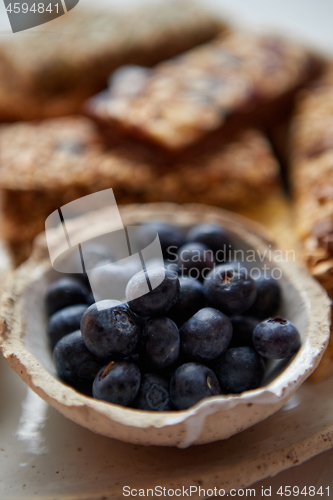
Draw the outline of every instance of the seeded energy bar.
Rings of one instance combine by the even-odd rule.
[[[226,37],[221,38],[191,50],[173,59],[159,64],[152,69],[138,69],[135,88],[126,85],[126,79],[134,78],[133,73],[124,71],[122,75],[117,72],[108,90],[87,102],[86,111],[103,127],[121,134],[147,140],[173,151],[178,151],[197,142],[210,132],[219,130],[237,117],[242,122],[265,105],[277,101],[305,82],[314,71],[316,66],[315,58],[303,47],[275,36],[259,36],[241,33],[233,33]],[[274,113],[268,112],[270,122],[274,121]],[[280,112],[281,102],[278,107]]]
[[[119,146],[108,150],[102,144],[93,124],[89,119],[82,117],[66,117],[36,123],[21,123],[3,126],[0,130],[0,161],[1,167],[0,186],[3,208],[2,235],[16,252],[18,261],[29,255],[32,238],[44,228],[46,217],[57,208],[75,199],[97,191],[112,187],[118,203],[165,201],[176,202],[200,202],[235,209],[243,208],[273,195],[279,189],[279,167],[264,136],[259,131],[249,130],[225,144],[221,143],[183,162],[176,163],[171,166],[157,164],[157,160],[144,157],[139,150],[131,150]]]
[[[209,40],[225,29],[224,25],[217,19],[202,10],[191,0],[169,0],[165,2],[152,3],[129,11],[84,11],[76,9],[28,34],[24,33],[0,37],[0,120],[5,121],[11,120],[41,118],[73,113],[79,111],[84,100],[107,86],[108,75],[118,67],[125,64],[139,64],[150,66]]]
[[[327,290],[330,297],[333,298],[333,65],[323,77],[310,88],[302,93],[298,103],[292,125],[292,140],[291,147],[292,163],[291,180],[294,194],[298,234],[302,243],[303,256],[311,272]],[[325,378],[333,373],[333,341],[332,336],[329,346],[325,353],[322,361],[312,377],[316,381]]]
[[[292,167],[291,177],[295,199],[299,237],[303,242],[305,259],[312,273],[322,284],[333,299],[333,71],[326,75],[309,89],[303,92],[298,104],[293,122],[292,137]]]

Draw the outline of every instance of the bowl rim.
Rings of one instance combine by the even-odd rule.
[[[74,406],[88,406],[104,416],[124,425],[143,428],[152,427],[159,428],[180,423],[192,417],[197,417],[202,420],[207,416],[220,410],[232,408],[240,404],[275,404],[288,399],[318,365],[329,340],[330,310],[330,301],[324,289],[300,264],[286,261],[277,263],[290,282],[301,295],[308,313],[308,322],[305,334],[306,339],[290,364],[275,378],[265,386],[238,394],[213,396],[202,400],[187,410],[167,412],[152,412],[124,407],[95,399],[80,393],[56,378],[40,364],[33,354],[28,351],[24,345],[24,323],[23,298],[27,286],[39,279],[52,268],[44,232],[36,238],[31,257],[17,269],[10,273],[5,285],[0,304],[0,350],[11,366],[31,388],[49,403],[59,409],[59,405]],[[194,217],[199,217],[198,222],[212,221],[219,222],[254,248],[263,249],[269,245],[273,248],[278,248],[266,231],[258,224],[232,212],[218,208],[197,204],[178,205],[169,203],[140,204],[119,206],[124,224],[139,223],[152,217],[162,219],[182,225],[191,224]],[[97,220],[103,220],[103,209],[69,221],[68,226],[81,233],[83,238],[99,234]],[[56,227],[48,239],[49,244],[58,245],[61,227]],[[59,386],[63,389],[59,398]]]

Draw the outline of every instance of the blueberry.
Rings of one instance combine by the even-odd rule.
[[[171,318],[178,326],[180,326],[191,317],[200,309],[204,307],[205,301],[203,290],[203,285],[197,280],[187,277],[179,278],[180,288],[180,295],[175,305],[167,312],[167,316]]]
[[[159,317],[157,318],[151,318],[146,321],[142,339],[142,357],[146,365],[153,370],[162,370],[174,364],[179,356],[180,343],[179,332],[177,326],[170,318],[164,317]]]
[[[160,267],[166,267],[165,264],[166,260],[162,262],[160,258],[153,258],[151,259],[146,261],[145,263],[145,267],[148,271],[149,270]]]
[[[63,337],[75,331],[80,329],[81,319],[88,306],[86,305],[75,305],[67,307],[56,312],[50,317],[48,325],[48,336],[49,336],[52,348],[53,349],[57,342]]]
[[[81,244],[81,251],[83,259],[85,269],[90,270],[94,268],[99,266],[101,262],[110,262],[114,261],[114,256],[111,251],[107,246],[97,242],[91,241]],[[73,264],[80,269],[82,265],[81,254],[76,252],[73,258]]]
[[[155,411],[168,411],[172,410],[172,406],[170,397],[169,382],[163,377],[153,373],[147,373],[142,378],[141,386],[137,397],[135,401],[135,407],[142,410]]]
[[[135,365],[139,367],[139,368],[142,373],[141,367],[141,363],[140,356],[138,352],[135,352],[130,355],[124,358],[124,360],[135,364]]]
[[[87,303],[88,297],[88,291],[84,285],[79,281],[73,278],[62,278],[50,284],[46,296],[46,305],[47,311],[50,316],[59,310],[71,305],[82,304]]]
[[[281,304],[281,289],[279,284],[277,280],[271,277],[268,278],[263,276],[257,279],[256,278],[257,290],[257,297],[254,303],[248,311],[248,314],[262,320],[268,318],[272,317],[276,313],[279,308]]]
[[[181,365],[175,372],[171,379],[170,386],[170,394],[172,403],[176,409],[183,410],[192,406],[204,398],[220,394],[220,388],[218,380],[214,372],[208,367],[198,363],[191,362]]]
[[[204,291],[207,303],[211,307],[218,309],[228,315],[239,315],[249,309],[254,302],[256,297],[256,282],[250,277],[245,269],[237,270],[234,267],[227,264],[223,264],[214,268],[207,276],[204,282]]]
[[[298,350],[300,348],[301,342],[300,334],[294,325],[286,319],[279,317],[275,317],[262,322],[255,329],[253,335],[253,343],[254,347],[259,354],[265,358],[274,359],[279,359],[288,358],[294,355]]]
[[[187,241],[192,242],[197,242],[202,243],[208,246],[214,253],[215,260],[219,263],[227,262],[228,258],[228,255],[231,243],[229,236],[226,230],[220,224],[210,223],[204,223],[195,226],[190,229],[187,235]]]
[[[205,362],[213,359],[217,357],[227,350],[232,337],[232,325],[230,319],[221,312],[212,308],[204,308],[199,311],[182,326],[180,330],[180,334],[181,350],[187,359],[196,361]]]
[[[82,283],[82,285],[86,288],[88,296],[88,301],[89,299],[89,297],[92,292],[91,293],[91,288],[89,279],[87,273],[80,273],[82,274],[73,273],[72,277],[76,280]]]
[[[88,383],[92,384],[95,377],[105,362],[93,355],[86,347],[80,331],[76,331],[65,336],[57,343],[53,352],[53,356],[58,375],[63,380],[71,385],[77,386],[77,384]]]
[[[229,268],[230,267],[236,271],[236,272],[243,273],[249,273],[247,265],[243,261],[237,260],[232,260],[234,261],[230,261],[226,264]]]
[[[177,273],[179,272],[178,259],[176,255],[176,260],[164,260],[164,267],[168,270]]]
[[[93,397],[98,399],[125,406],[129,406],[134,400],[139,390],[141,379],[140,369],[133,363],[124,360],[122,361],[112,361],[105,367],[100,370],[93,383]]]
[[[113,357],[116,355],[127,356],[133,352],[137,346],[141,332],[141,328],[135,316],[126,304],[122,304],[116,301],[108,300],[104,300],[91,305],[85,312],[81,321],[81,330],[84,341],[88,349],[95,355],[102,358]]]
[[[156,230],[158,234],[163,254],[164,259],[172,259],[180,246],[184,243],[185,238],[180,230],[177,226],[157,220],[153,220],[148,222],[141,224],[139,235],[139,243],[142,249],[146,247],[152,242],[152,236]]]
[[[126,298],[131,309],[137,314],[145,317],[165,314],[178,300],[180,292],[180,286],[178,277],[175,273],[164,268],[155,268],[148,271],[142,271],[133,276],[128,283],[126,289]]]
[[[212,250],[208,246],[201,243],[186,243],[178,249],[178,261],[179,273],[182,275],[188,275],[192,278],[202,280],[206,275],[214,266],[214,259]]]
[[[214,361],[213,368],[217,376],[223,390],[230,393],[238,393],[257,388],[260,384],[263,378],[265,367],[263,360],[256,351],[249,347],[230,348],[221,356]]]
[[[91,286],[94,292],[95,300],[97,301],[110,299],[122,301],[125,297],[125,293],[126,287],[129,281],[140,269],[137,263],[134,261],[127,262],[126,265],[120,262],[111,263],[107,261],[100,261],[99,266],[90,271],[89,274]]]
[[[161,266],[162,264],[165,268],[165,269],[178,273],[179,269],[178,264],[177,257],[176,255],[176,260],[164,260],[163,265],[162,263],[161,265],[161,260],[159,258],[153,259],[150,260],[146,262],[146,269],[152,269],[157,267],[161,267]]]
[[[231,321],[233,329],[233,333],[231,342],[229,347],[243,347],[247,346],[253,348],[252,336],[255,328],[259,323],[259,320],[248,316],[235,316],[231,317]]]
[[[92,292],[88,294],[87,299],[87,305],[89,306],[95,303],[95,298]]]

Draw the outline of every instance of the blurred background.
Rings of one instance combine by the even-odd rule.
[[[332,27],[333,11],[333,0],[295,0],[291,1],[283,0],[197,0],[197,2],[218,15],[230,20],[237,25],[268,29],[272,28],[276,31],[300,38],[309,42],[318,48],[328,53],[333,49],[333,31]],[[144,0],[96,0],[81,0],[75,8],[80,9],[93,7],[127,9],[135,5],[149,3]],[[10,31],[10,26],[3,2],[0,1],[0,29],[2,33]],[[167,3],[167,0],[154,0],[154,3]]]

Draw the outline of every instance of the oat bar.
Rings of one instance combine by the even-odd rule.
[[[333,65],[328,68],[325,75],[308,89],[303,91],[298,103],[292,123],[291,146],[291,182],[294,194],[297,232],[302,245],[302,255],[311,272],[325,288],[332,299],[333,297]],[[333,373],[333,338],[330,343],[321,363],[311,378],[316,381],[326,378]]]
[[[311,88],[303,93],[298,104],[292,126],[292,142],[291,146],[292,162],[291,180],[295,199],[298,232],[304,248],[304,257],[311,271],[327,289],[333,299],[333,78],[330,82],[328,75]]]
[[[263,111],[267,105],[281,99],[307,80],[319,66],[319,60],[301,46],[276,36],[247,34],[236,32],[191,50],[173,59],[161,63],[152,69],[140,70],[140,84],[132,88],[128,84],[129,79],[133,79],[133,75],[123,72],[123,82],[117,72],[115,80],[111,80],[109,89],[89,100],[85,106],[86,112],[95,119],[105,129],[124,135],[146,140],[173,151],[178,151],[195,143],[211,132],[218,130],[238,118],[242,122],[259,110]],[[281,112],[281,105],[276,109],[268,112],[270,124],[274,121],[274,112]]]
[[[238,210],[269,198],[279,190],[279,167],[264,136],[256,130],[248,130],[227,143],[217,145],[186,161],[166,166],[144,156],[137,150],[130,150],[120,147],[108,149],[104,146],[91,121],[83,117],[70,117],[47,120],[36,124],[22,123],[3,126],[0,130],[0,162],[1,166],[0,193],[2,200],[2,234],[16,252],[18,261],[29,255],[32,238],[43,229],[46,217],[57,208],[80,197],[112,186],[118,203],[165,201],[182,203],[189,202],[200,202]]]
[[[11,120],[41,118],[79,112],[82,104],[85,99],[106,87],[109,74],[116,68],[124,64],[140,64],[150,66],[209,40],[225,29],[225,25],[219,20],[201,9],[190,0],[170,0],[166,2],[142,6],[123,12],[118,10],[94,11],[77,9],[28,33],[18,33],[14,35],[2,35],[0,42],[0,121]]]

